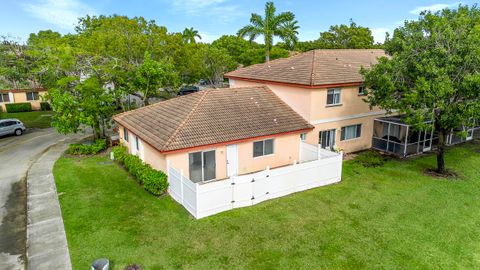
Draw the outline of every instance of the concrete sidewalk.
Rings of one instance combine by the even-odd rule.
[[[64,140],[53,146],[47,151],[30,167],[27,177],[27,259],[28,269],[62,269],[67,270],[72,269],[59,201],[52,170],[55,162],[68,147],[69,142]]]

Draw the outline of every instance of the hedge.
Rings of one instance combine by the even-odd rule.
[[[40,106],[41,111],[50,111],[51,109],[50,103],[46,102],[42,102],[41,101]]]
[[[89,155],[96,154],[106,149],[107,147],[107,143],[105,139],[97,139],[94,144],[89,145],[85,144],[70,144],[67,153],[73,155]]]
[[[6,111],[9,113],[24,112],[28,112],[32,111],[32,108],[31,103],[11,103],[9,104],[5,104],[6,108]]]
[[[114,157],[119,163],[123,164],[126,169],[134,176],[139,184],[143,185],[144,189],[156,196],[158,196],[166,192],[168,187],[167,175],[164,172],[153,169],[150,165],[143,162],[138,156],[129,154],[127,152],[127,148],[123,146],[117,146],[113,148]]]

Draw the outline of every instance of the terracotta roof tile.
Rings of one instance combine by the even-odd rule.
[[[312,86],[316,86],[358,82],[364,81],[360,73],[359,73],[361,66],[368,67],[373,64],[377,63],[377,57],[386,56],[385,51],[378,49],[322,49],[310,51],[286,58],[274,60],[267,63],[254,65],[239,69],[225,74],[225,77],[234,78],[241,78],[303,85]]]
[[[114,120],[134,133],[160,151],[171,151],[200,146],[233,141],[309,129],[314,128],[310,124],[279,98],[267,87],[246,87],[231,89],[211,89],[176,98],[117,115]]]

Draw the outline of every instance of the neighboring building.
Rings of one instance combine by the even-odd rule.
[[[310,132],[314,127],[310,124],[265,86],[257,86],[237,89],[210,89],[164,101],[114,116],[114,121],[118,123],[121,143],[129,148],[130,153],[138,155],[142,160],[158,170],[167,171],[168,165],[174,167],[195,183],[224,179],[231,177],[294,164],[300,162],[301,139],[300,134]]]
[[[369,105],[364,101],[364,88],[362,84],[363,79],[360,73],[361,66],[367,68],[376,63],[378,58],[386,55],[383,50],[375,49],[341,49],[339,50],[315,50],[299,54],[288,58],[280,59],[239,69],[226,74],[225,77],[229,79],[231,88],[266,85],[277,95],[311,124],[315,126],[314,131],[306,133],[306,142],[310,144],[318,144],[327,149],[339,148],[348,153],[371,148],[374,128],[374,120],[385,115],[385,111],[376,108],[370,109]]]
[[[6,111],[5,104],[14,103],[24,103],[29,102],[32,106],[32,110],[40,110],[41,107],[40,104],[42,100],[41,97],[47,94],[46,90],[42,88],[35,89],[26,89],[4,90],[0,90],[0,107],[2,107],[2,111]]]

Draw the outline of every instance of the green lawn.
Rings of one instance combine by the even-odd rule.
[[[27,128],[47,128],[51,126],[51,122],[52,114],[54,114],[50,111],[33,111],[31,112],[9,113],[0,113],[0,119],[13,118],[20,119],[18,120],[22,121]]]
[[[113,263],[113,269],[122,269],[128,263],[142,264],[145,269],[310,269],[480,269],[480,143],[470,143],[448,150],[447,164],[461,176],[457,180],[436,179],[423,175],[423,169],[433,166],[435,157],[429,156],[404,161],[390,160],[380,167],[366,168],[354,161],[345,161],[342,183],[319,188],[268,201],[252,207],[238,209],[195,221],[182,207],[167,196],[157,199],[142,189],[120,168],[105,157],[60,158],[54,169],[74,269],[86,269],[91,261],[100,257],[109,258]]]

